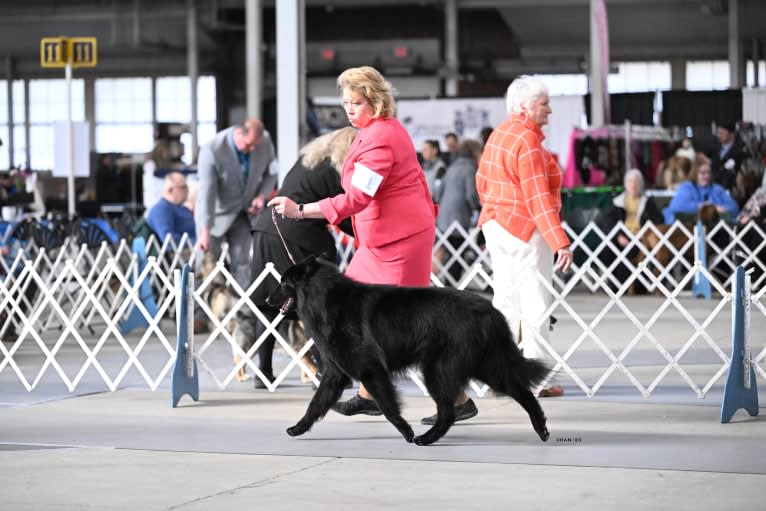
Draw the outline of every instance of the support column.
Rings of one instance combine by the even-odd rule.
[[[730,88],[734,89],[738,89],[742,87],[744,83],[744,68],[742,55],[742,49],[740,31],[740,7],[739,0],[729,0],[728,33],[728,55],[730,75]]]
[[[754,38],[752,42],[752,58],[753,62],[754,74],[753,87],[756,88],[760,87],[759,72],[759,63],[760,59],[759,50],[759,42],[757,38]]]
[[[95,134],[96,130],[95,107],[95,78],[91,77],[84,77],[84,96],[85,120],[88,124],[88,132],[89,146],[93,152],[97,152],[96,143],[95,145],[96,138]]]
[[[280,185],[285,174],[298,156],[300,135],[300,106],[306,99],[300,97],[300,46],[299,41],[300,13],[303,9],[303,0],[286,0],[278,3],[276,9],[277,83],[277,155],[281,163],[279,181]]]
[[[140,0],[133,0],[133,34],[132,32],[133,46],[137,49],[140,45],[141,33],[141,29]]]
[[[590,52],[589,89],[591,97],[591,126],[599,127],[609,123],[609,112],[607,82],[609,63],[608,20],[604,0],[590,0]]]
[[[298,10],[298,22],[299,26],[298,35],[299,57],[298,75],[297,79],[299,87],[298,117],[299,121],[299,148],[303,146],[308,140],[307,109],[308,108],[307,101],[308,95],[307,91],[306,68],[306,25],[305,0],[300,0],[300,6]]]
[[[445,95],[449,97],[454,97],[458,95],[458,76],[459,72],[458,51],[458,37],[457,22],[458,12],[456,0],[445,0],[445,62],[447,74],[445,82]]]
[[[151,120],[153,128],[156,128],[157,120],[157,77],[152,75],[151,80]]]
[[[191,161],[195,161],[198,151],[198,137],[197,120],[198,116],[197,105],[197,84],[199,71],[198,60],[198,35],[197,12],[197,4],[196,0],[187,0],[188,7],[187,16],[187,61],[188,75],[190,79],[191,117],[192,150]]]
[[[262,90],[262,54],[261,50],[262,32],[262,6],[260,0],[246,0],[246,101],[247,117],[261,118]]]
[[[683,59],[673,59],[670,61],[671,69],[671,90],[686,90],[686,61]]]
[[[7,99],[7,107],[8,117],[7,115],[8,129],[7,148],[8,154],[9,168],[13,168],[15,166],[14,157],[14,123],[13,100],[13,62],[12,57],[8,56],[6,59],[6,77]]]
[[[31,147],[32,143],[30,139],[30,106],[29,83],[29,79],[23,79],[24,97],[24,129],[26,142],[25,146],[26,168],[30,169],[32,168],[31,159]]]

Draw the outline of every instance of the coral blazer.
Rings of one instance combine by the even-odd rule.
[[[370,247],[378,247],[401,240],[435,227],[435,210],[427,185],[424,173],[419,165],[415,149],[408,133],[396,118],[377,118],[359,131],[344,160],[342,175],[342,186],[345,193],[319,201],[320,210],[331,224],[338,224],[342,219],[351,216],[355,235],[360,244]]]
[[[482,155],[476,177],[477,190],[483,206],[479,220],[480,227],[487,221],[494,219],[510,233],[523,241],[528,242],[536,228],[554,253],[571,244],[560,222],[562,172],[554,157],[542,147],[543,134],[539,126],[525,116],[514,114],[494,129],[488,140]]]

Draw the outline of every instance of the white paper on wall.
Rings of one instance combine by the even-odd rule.
[[[86,122],[79,121],[72,123],[73,127],[73,135],[74,143],[73,147],[74,159],[74,177],[89,177],[90,173],[90,165],[89,124]],[[54,121],[54,156],[53,177],[67,177],[69,173],[68,140],[67,121]]]

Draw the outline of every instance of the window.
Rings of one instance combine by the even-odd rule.
[[[588,93],[588,84],[586,74],[558,74],[544,75],[540,74],[535,76],[543,81],[548,87],[550,96],[567,95],[583,95]]]
[[[758,61],[758,86],[762,87],[766,86],[766,61]],[[754,68],[752,60],[747,62],[746,77],[746,83],[748,87],[755,87],[755,81]]]
[[[618,73],[609,73],[608,80],[608,89],[610,93],[650,92],[660,90],[667,90],[671,89],[671,66],[669,62],[624,62],[618,64]]]
[[[9,169],[10,165],[8,138],[9,127],[8,126],[8,107],[7,102],[8,98],[7,81],[3,80],[0,80],[0,144],[0,172]]]
[[[719,90],[728,89],[730,84],[729,73],[729,65],[728,61],[688,61],[686,67],[686,87],[688,91],[701,90]]]
[[[37,170],[45,170],[52,169],[54,164],[54,121],[67,121],[67,98],[66,81],[63,79],[30,80],[29,85],[30,139],[34,141],[30,148],[31,168]],[[83,121],[85,117],[84,112],[84,83],[82,79],[72,80],[72,121]]]
[[[26,132],[24,126],[26,117],[24,108],[25,102],[25,93],[24,82],[21,80],[15,80],[12,85],[13,107],[13,118],[14,124],[13,128],[14,144],[14,149],[13,162],[15,166],[30,167],[27,160],[27,151]]]
[[[190,101],[191,83],[189,77],[166,77],[157,79],[157,122],[166,122],[187,123],[191,122],[191,105]],[[197,79],[197,116],[198,126],[197,130],[198,144],[202,145],[211,139],[216,132],[216,82],[214,76],[202,76]],[[191,136],[182,136],[181,141],[184,147],[183,163],[191,164],[194,157],[191,150]]]
[[[127,153],[143,153],[151,151],[153,143],[152,108],[152,84],[150,78],[118,78],[116,79],[99,79],[95,81],[95,150],[100,153],[112,152]]]

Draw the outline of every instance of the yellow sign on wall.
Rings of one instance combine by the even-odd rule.
[[[94,37],[47,37],[40,40],[40,61],[42,67],[53,67],[58,68],[65,67],[69,62],[74,68],[83,67],[94,67],[97,63],[97,39]]]

